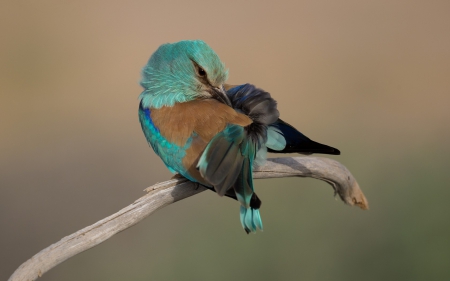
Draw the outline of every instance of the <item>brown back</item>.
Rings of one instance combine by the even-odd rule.
[[[171,107],[163,107],[159,109],[151,109],[151,117],[154,124],[160,131],[161,134],[169,141],[183,147],[194,132],[198,135],[193,138],[191,145],[186,151],[186,155],[183,159],[183,165],[188,171],[190,175],[202,184],[210,185],[201,176],[196,167],[198,160],[209,142],[215,135],[223,130],[227,124],[235,124],[244,127],[252,123],[252,120],[247,116],[236,111],[227,105],[213,99],[202,99],[184,103],[178,103]]]

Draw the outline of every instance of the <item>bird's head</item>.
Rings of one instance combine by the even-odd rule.
[[[223,84],[227,80],[228,73],[218,56],[206,43],[200,40],[182,41],[175,43],[163,44],[155,51],[142,71],[142,78],[140,83],[144,90],[141,94],[140,98],[144,107],[150,107],[159,108],[163,106],[172,106],[178,102],[185,102],[200,98],[215,98],[227,104],[230,104],[228,99],[224,91]]]

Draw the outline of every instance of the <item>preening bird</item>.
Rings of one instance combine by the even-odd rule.
[[[240,201],[240,218],[242,226],[247,233],[263,229],[260,213],[261,202],[254,190],[252,171],[254,167],[264,163],[267,152],[278,153],[298,153],[307,154],[318,153],[340,155],[338,149],[312,141],[293,127],[279,118],[276,101],[268,93],[250,84],[232,86],[225,84],[228,72],[216,53],[204,41],[196,40],[161,45],[152,55],[143,70],[140,84],[144,89],[140,96],[139,117],[144,134],[149,144],[171,172],[177,173],[214,191],[221,196],[225,195]]]

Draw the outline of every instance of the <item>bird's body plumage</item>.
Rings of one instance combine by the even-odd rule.
[[[314,142],[280,119],[276,104],[268,93],[249,84],[237,86],[228,86],[224,84],[228,74],[223,64],[211,48],[202,41],[182,41],[177,43],[162,45],[152,56],[143,71],[142,85],[144,90],[140,97],[139,117],[143,131],[149,143],[170,170],[214,190],[221,196],[225,195],[237,199],[241,205],[240,217],[243,227],[247,233],[263,228],[259,211],[261,202],[254,192],[252,174],[253,167],[264,163],[267,151],[287,153],[291,152],[340,154],[337,149]]]

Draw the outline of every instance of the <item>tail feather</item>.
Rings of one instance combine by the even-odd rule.
[[[245,158],[242,166],[241,171],[234,185],[234,189],[236,196],[238,200],[244,207],[248,208],[250,205],[251,199],[254,192],[253,186],[252,173],[252,165],[250,159]]]
[[[262,230],[262,222],[259,210],[261,202],[257,195],[254,193],[252,173],[253,163],[256,151],[255,152],[255,147],[251,140],[247,140],[241,147],[241,151],[246,157],[242,166],[240,175],[234,185],[234,189],[237,199],[241,203],[240,210],[240,215],[241,223],[246,233],[254,232],[258,229]]]
[[[251,233],[255,233],[257,229],[261,230],[262,232],[263,228],[263,227],[259,209],[255,209],[250,207],[249,208],[245,208],[245,207],[241,205],[240,208],[240,218],[242,226],[246,232],[247,234],[251,232]]]

